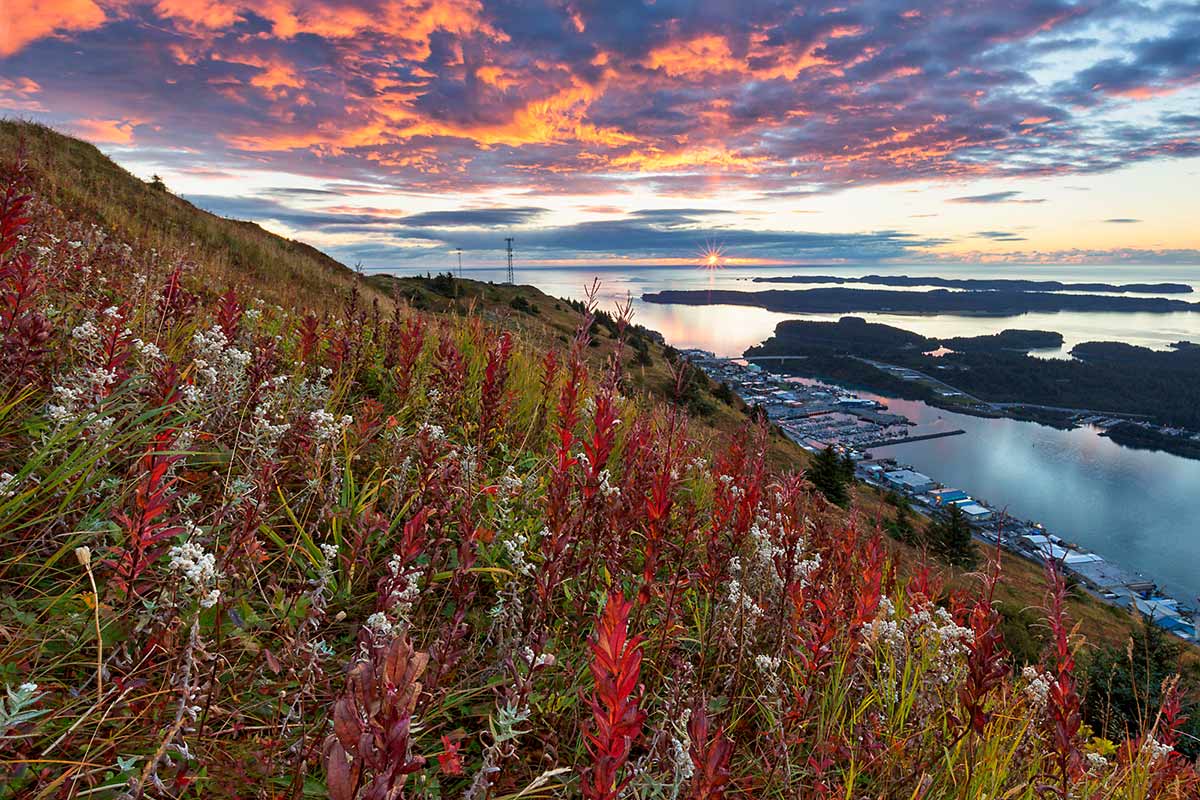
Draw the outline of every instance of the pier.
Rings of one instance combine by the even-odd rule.
[[[960,429],[955,430],[929,433],[910,436],[902,436],[876,441],[863,442],[857,446],[861,449],[876,447],[881,447],[899,444],[915,442],[965,434],[965,430]]]

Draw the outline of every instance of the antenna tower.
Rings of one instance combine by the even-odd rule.
[[[506,237],[507,255],[507,283],[511,284],[515,284],[513,264],[513,237]]]
[[[461,279],[462,277],[462,247],[456,249],[458,261],[458,278]]]

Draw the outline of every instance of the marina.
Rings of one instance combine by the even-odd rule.
[[[690,349],[681,353],[718,383],[724,383],[750,406],[759,408],[794,441],[812,453],[830,447],[854,460],[856,478],[865,484],[906,497],[915,511],[930,519],[950,505],[957,505],[972,525],[977,539],[1038,563],[1053,560],[1098,600],[1141,614],[1168,632],[1189,641],[1196,640],[1197,611],[1193,606],[1179,600],[1147,574],[1114,562],[1068,538],[1054,533],[1040,522],[1023,519],[1010,512],[1006,504],[990,502],[939,482],[949,476],[933,477],[922,472],[905,458],[905,452],[916,452],[924,442],[971,435],[964,427],[947,426],[939,413],[936,426],[928,420],[916,420],[892,407],[914,407],[912,402],[889,403],[878,397],[816,380],[773,373],[766,362],[720,357],[706,350]]]

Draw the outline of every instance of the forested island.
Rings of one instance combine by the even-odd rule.
[[[1006,330],[997,335],[938,339],[849,316],[835,322],[781,321],[771,339],[746,351],[747,356],[805,356],[780,364],[788,370],[885,391],[947,407],[952,403],[929,384],[903,380],[863,359],[917,370],[985,402],[982,407],[964,407],[960,398],[952,404],[955,410],[977,413],[1002,413],[1045,421],[1063,421],[1071,416],[1052,409],[1078,409],[1127,415],[1162,425],[1200,431],[1200,348],[1184,342],[1165,352],[1116,342],[1087,342],[1072,348],[1073,360],[1043,359],[1030,356],[1024,350],[1060,346],[1063,338],[1055,332]],[[1158,447],[1185,455],[1200,456],[1196,443],[1132,424],[1113,428],[1113,439],[1132,445]]]
[[[875,275],[849,277],[822,275],[764,276],[752,278],[756,283],[808,284],[865,284],[910,287],[924,286],[978,290],[990,290],[1036,292],[1076,291],[1081,292],[1162,294],[1191,294],[1194,290],[1190,285],[1181,283],[1141,283],[1115,284],[1096,282],[1067,283],[1054,280],[1004,279],[965,279],[924,276],[886,275]]]
[[[835,288],[820,288],[803,290],[771,290],[751,292],[732,290],[668,290],[642,294],[643,301],[663,304],[752,306],[783,313],[837,313],[870,312],[907,314],[948,314],[994,316],[1009,316],[1032,312],[1085,311],[1146,312],[1162,313],[1182,311],[1200,311],[1200,303],[1160,297],[1134,297],[1094,294],[1066,294],[1018,291],[953,291],[938,289],[923,292],[891,290]]]

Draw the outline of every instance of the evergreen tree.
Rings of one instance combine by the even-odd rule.
[[[855,465],[848,449],[839,462],[840,471],[844,482],[849,485],[855,480]]]
[[[849,506],[849,498],[848,483],[843,461],[836,453],[831,446],[827,446],[825,450],[821,451],[815,458],[807,471],[808,480],[831,502],[843,507]]]
[[[916,530],[911,519],[911,506],[902,498],[898,498],[902,501],[896,504],[896,514],[894,519],[887,523],[887,532],[894,538],[905,543],[912,544],[916,542]]]
[[[929,526],[927,538],[931,551],[940,558],[953,565],[969,569],[975,567],[978,562],[978,555],[972,537],[971,527],[960,507],[952,504],[946,507],[935,521]]]

